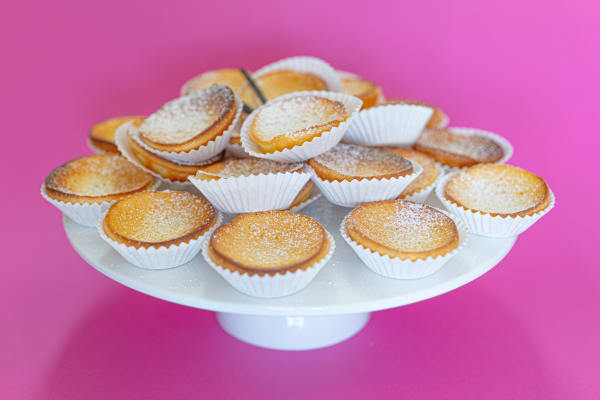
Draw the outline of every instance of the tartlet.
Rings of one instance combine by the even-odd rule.
[[[363,79],[356,75],[342,72],[343,73],[339,73],[341,82],[342,92],[360,98],[363,103],[361,109],[363,109],[375,106],[380,98],[382,93],[381,88],[374,83]]]
[[[327,90],[327,83],[317,75],[307,72],[284,69],[270,72],[253,79],[267,101],[285,94],[299,91],[322,90]],[[245,103],[253,108],[259,107],[262,103],[258,96],[249,83],[246,83],[240,90],[240,96]]]
[[[471,167],[446,177],[439,182],[436,188],[436,193],[439,199],[450,212],[458,216],[468,226],[470,231],[479,235],[495,237],[513,237],[525,231],[554,207],[555,201],[554,195],[542,178],[522,169],[508,165],[498,165],[484,164]]]
[[[199,148],[214,140],[228,130],[235,120],[237,112],[237,106],[236,97],[229,87],[221,85],[214,85],[187,96],[176,99],[167,103],[159,110],[151,115],[139,126],[140,138],[145,144],[154,150],[168,152],[188,152]]]
[[[327,152],[308,160],[312,179],[325,197],[331,202],[340,206],[353,207],[361,203],[391,199],[396,198],[422,171],[422,167],[396,155],[387,153],[374,148],[348,144],[339,144]]]
[[[425,128],[430,129],[441,129],[446,128],[449,122],[449,119],[446,113],[438,107],[429,103],[421,101],[402,99],[387,99],[382,102],[382,104],[401,104],[418,105],[422,105],[433,109],[433,113],[427,123]]]
[[[302,205],[302,204],[306,202],[314,196],[315,184],[309,180],[300,191],[286,210],[291,210]]]
[[[404,260],[421,260],[446,254],[458,247],[459,237],[458,230],[453,220],[443,213],[427,205],[419,204],[401,200],[390,200],[363,204],[354,209],[344,221],[347,234],[354,241],[362,246],[380,254]]]
[[[442,174],[441,168],[437,167],[434,160],[426,154],[409,148],[397,147],[381,147],[379,150],[402,157],[409,160],[414,163],[418,163],[423,169],[423,172],[405,188],[398,198],[421,202],[425,200],[435,185],[436,181]]]
[[[115,132],[119,126],[127,122],[132,121],[139,126],[143,120],[143,117],[135,116],[125,116],[123,117],[117,117],[109,119],[94,125],[90,128],[89,135],[89,142],[93,150],[120,154],[115,143]]]
[[[462,207],[493,216],[521,216],[532,215],[545,209],[550,201],[550,190],[542,178],[523,169],[508,165],[478,165],[460,172],[449,178],[444,189],[444,195],[446,199]]]
[[[189,178],[196,188],[212,203],[222,212],[236,213],[284,209],[290,206],[309,180],[311,175],[304,171],[303,163],[284,163],[270,160],[251,158],[243,159],[229,159],[199,168],[195,176]]]
[[[263,212],[243,214],[236,217],[229,223],[218,228],[204,246],[203,254],[208,263],[237,290],[249,295],[263,297],[278,297],[288,295],[301,290],[308,285],[333,254],[335,246],[332,236],[315,220],[307,216],[286,211],[266,211]]]
[[[127,260],[138,267],[150,269],[159,269],[172,268],[187,263],[201,250],[203,242],[220,222],[221,216],[212,205],[201,197],[188,192],[176,191],[142,191],[122,199],[111,206],[98,224],[98,231],[101,237]]]
[[[402,177],[413,173],[413,166],[410,161],[397,155],[391,154],[372,148],[349,144],[339,144],[330,150],[314,158],[308,160],[308,163],[320,179],[328,181],[345,181],[369,179],[386,179]]]
[[[156,185],[154,178],[148,173],[138,168],[119,155],[107,153],[79,158],[68,162],[57,168],[49,174],[41,188],[41,193],[43,197],[76,222],[86,226],[95,226],[102,213],[115,201],[136,192],[152,188]]]
[[[187,164],[179,163],[173,160],[169,160],[149,151],[137,142],[131,134],[127,138],[131,152],[139,164],[158,175],[162,178],[173,182],[186,183],[189,176],[193,176],[202,167],[221,160],[224,155],[224,151],[218,154],[209,160],[201,162],[197,164]]]
[[[70,203],[89,204],[113,201],[138,191],[149,189],[154,183],[153,177],[149,174],[138,168],[119,155],[113,154],[99,154],[78,158],[70,161],[53,170],[46,179],[44,185],[44,190],[47,196],[55,200]]]
[[[215,84],[227,86],[236,94],[247,82],[245,77],[239,69],[219,69],[217,70],[207,71],[187,81],[181,88],[181,96],[187,96],[203,89],[205,89]]]
[[[500,143],[488,136],[477,134],[465,135],[451,130],[441,129],[428,129],[423,132],[415,144],[415,149],[427,154],[438,162],[446,166],[459,168],[471,166],[482,163],[493,163],[498,162],[506,155]]]
[[[347,120],[349,116],[349,112],[342,102],[315,95],[304,95],[284,98],[270,102],[258,109],[251,123],[248,134],[250,139],[256,144],[263,153],[272,153],[299,146],[316,138]]]
[[[462,224],[443,212],[427,205],[397,199],[363,204],[355,208],[342,222],[341,233],[344,238],[369,269],[383,276],[399,279],[411,279],[420,278],[434,273],[463,248],[467,238],[466,229]]]

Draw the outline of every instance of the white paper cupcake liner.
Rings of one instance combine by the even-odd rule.
[[[447,129],[452,132],[464,135],[477,135],[484,136],[498,143],[502,149],[504,154],[502,158],[493,164],[504,164],[512,157],[514,150],[512,144],[505,138],[497,134],[487,131],[478,129],[461,127],[452,127]],[[447,174],[467,169],[469,167],[454,167],[442,164],[438,162],[436,164],[442,167]]]
[[[246,152],[241,144],[236,144],[228,143],[226,146],[227,155],[234,158],[241,159],[247,158],[251,158],[250,154]]]
[[[207,161],[224,151],[234,130],[238,124],[243,108],[243,104],[239,96],[235,95],[236,113],[232,122],[223,133],[197,149],[195,149],[185,152],[175,152],[161,151],[153,148],[148,145],[137,135],[133,137],[140,146],[162,158],[182,164],[196,164]]]
[[[376,106],[360,111],[349,127],[344,137],[344,142],[356,144],[373,146],[380,145],[389,145],[410,146],[414,144],[427,123],[433,112],[432,108],[420,105],[398,104],[391,104]]]
[[[297,213],[299,212],[307,206],[315,201],[322,196],[321,195],[318,191],[313,191],[313,192],[309,198],[305,201],[289,209],[290,212],[294,212]]]
[[[262,67],[253,74],[253,78],[258,78],[268,73],[280,70],[292,70],[310,73],[319,77],[325,82],[329,91],[340,92],[341,90],[341,81],[335,70],[326,62],[318,58],[307,56],[297,56],[280,60]]]
[[[394,199],[399,196],[402,192],[418,175],[422,173],[422,167],[417,163],[413,163],[413,173],[405,176],[395,178],[383,179],[356,179],[349,181],[329,181],[321,179],[312,168],[307,166],[307,170],[311,173],[311,178],[321,192],[331,203],[345,207],[354,207],[358,204],[382,200]]]
[[[124,157],[139,168],[149,173],[162,182],[168,184],[170,188],[181,189],[186,189],[192,186],[191,182],[187,181],[183,182],[175,181],[163,177],[154,171],[141,164],[135,156],[131,148],[128,138],[129,134],[135,135],[138,134],[137,130],[131,121],[121,125],[115,132],[115,142],[120,153]],[[207,164],[211,162],[211,160],[207,160]]]
[[[439,209],[439,211],[450,217],[456,224],[459,235],[459,242],[457,248],[446,254],[435,257],[428,257],[427,259],[414,261],[390,257],[371,250],[352,240],[349,236],[346,229],[346,220],[349,214],[344,219],[340,227],[340,231],[341,235],[368,268],[374,272],[387,278],[402,279],[419,279],[430,275],[436,272],[453,257],[463,250],[468,240],[468,230],[464,223],[455,217]]]
[[[274,173],[224,178],[212,180],[202,180],[191,176],[187,179],[219,210],[226,213],[242,213],[272,210],[280,210],[288,207],[310,178],[310,173],[302,171],[298,172]]]
[[[273,276],[266,274],[262,276],[255,274],[252,277],[247,274],[241,274],[237,271],[233,272],[215,264],[209,256],[208,251],[210,240],[206,240],[202,249],[202,253],[207,263],[233,287],[240,292],[249,296],[267,298],[271,298],[287,296],[300,291],[306,287],[314,278],[331,258],[335,250],[335,242],[331,234],[326,231],[330,246],[329,252],[323,259],[305,270],[298,270],[294,272],[287,272],[283,274],[277,274]]]
[[[436,195],[447,210],[465,223],[471,233],[483,236],[492,237],[514,237],[524,232],[554,207],[556,199],[552,191],[550,189],[550,202],[546,208],[532,215],[522,216],[493,216],[489,214],[465,208],[450,201],[445,197],[444,192],[447,182],[455,173],[446,175],[436,186]]]
[[[192,260],[200,251],[204,242],[221,223],[223,218],[222,214],[217,211],[217,218],[214,225],[206,232],[198,238],[177,245],[163,246],[159,247],[137,248],[113,240],[106,235],[103,226],[103,222],[108,210],[102,214],[102,215],[96,226],[100,237],[112,247],[126,260],[130,263],[140,268],[157,270],[173,268],[184,264]]]
[[[43,198],[60,210],[64,214],[77,223],[84,226],[91,227],[96,227],[97,224],[103,213],[107,211],[117,200],[107,201],[99,203],[84,203],[84,204],[59,201],[48,196],[45,190],[45,184],[42,184],[40,191]],[[150,190],[154,190],[160,185],[160,181],[156,180]]]
[[[436,165],[436,170],[437,168],[438,175],[435,181],[431,184],[425,188],[404,198],[406,200],[411,201],[417,203],[425,203],[427,199],[431,193],[435,188],[440,180],[444,177],[444,170],[440,166]]]
[[[303,92],[296,92],[281,96],[276,99],[269,102],[253,111],[246,119],[242,126],[240,135],[243,147],[250,156],[285,162],[299,162],[307,160],[325,152],[332,148],[341,140],[348,128],[360,109],[362,101],[356,97],[344,94],[325,91],[305,91]],[[258,111],[263,107],[274,102],[297,96],[317,96],[340,102],[344,105],[350,114],[348,118],[343,122],[309,141],[291,148],[271,153],[263,153],[257,145],[249,138],[249,131],[253,121],[256,116]]]

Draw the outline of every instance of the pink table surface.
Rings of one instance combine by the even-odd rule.
[[[597,213],[599,140],[597,125],[599,77],[598,3],[590,1],[471,1],[453,2],[304,2],[304,9],[281,2],[130,2],[117,1],[9,2],[0,11],[2,164],[2,277],[0,281],[0,399],[105,399],[264,398],[583,399],[599,398],[600,270],[596,252],[600,244]],[[520,238],[506,260],[482,278],[449,294],[406,307],[376,313],[363,332],[341,345],[321,350],[293,353],[264,350],[240,343],[221,331],[212,313],[170,304],[132,291],[93,271],[71,248],[63,232],[60,213],[40,198],[39,187],[49,170],[71,158],[89,153],[84,140],[90,124],[118,114],[147,114],[178,94],[179,87],[187,78],[210,68],[243,66],[251,70],[282,57],[305,54],[321,57],[340,68],[354,71],[381,84],[388,95],[424,99],[439,105],[451,116],[452,125],[485,128],[506,136],[517,149],[511,163],[542,174],[558,197],[557,208]]]

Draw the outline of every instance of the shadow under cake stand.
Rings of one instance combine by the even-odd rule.
[[[190,263],[176,268],[164,270],[144,270],[130,264],[100,238],[95,229],[79,225],[67,217],[63,218],[66,233],[72,245],[85,261],[108,277],[128,287],[151,296],[175,303],[216,312],[217,320],[226,332],[242,341],[261,347],[286,350],[302,350],[330,346],[349,338],[361,330],[367,323],[371,312],[405,305],[428,299],[455,289],[483,275],[503,259],[515,243],[516,237],[499,239],[470,235],[466,248],[431,276],[416,280],[396,280],[379,276],[367,268],[339,234],[340,223],[350,209],[333,205],[321,197],[301,212],[318,220],[335,238],[337,248],[332,258],[306,289],[284,298],[267,299],[250,297],[235,290],[210,267],[199,253]],[[428,204],[443,208],[433,194]]]

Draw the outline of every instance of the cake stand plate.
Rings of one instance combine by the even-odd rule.
[[[315,218],[335,237],[336,249],[332,258],[306,289],[284,298],[268,299],[250,297],[235,290],[210,267],[199,253],[189,264],[166,270],[144,270],[130,264],[100,238],[95,229],[81,226],[64,216],[63,220],[66,233],[72,245],[85,261],[110,278],[137,291],[168,301],[188,306],[217,312],[217,320],[225,331],[244,342],[263,347],[290,350],[301,350],[328,346],[347,339],[359,331],[368,321],[370,312],[396,307],[428,299],[455,289],[475,279],[488,271],[502,260],[514,245],[516,238],[492,238],[470,235],[466,248],[432,276],[416,280],[398,280],[382,277],[369,270],[341,237],[339,233],[340,222],[351,209],[335,206],[322,197],[301,212]],[[441,207],[432,195],[430,204]]]

